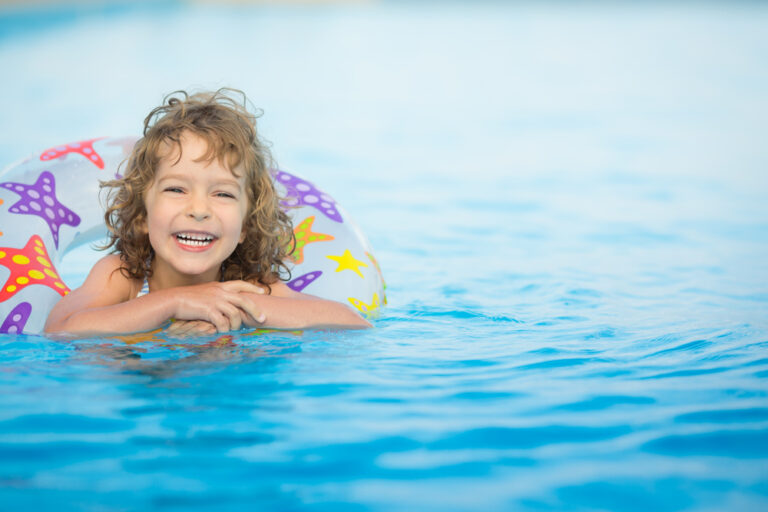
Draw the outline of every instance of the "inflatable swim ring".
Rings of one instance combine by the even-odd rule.
[[[53,147],[4,169],[0,174],[0,284],[0,333],[41,333],[50,310],[70,289],[60,276],[59,267],[62,255],[82,244],[103,240],[107,233],[99,196],[99,181],[119,177],[119,166],[132,150],[136,138],[127,137],[117,138],[103,137]],[[381,271],[364,235],[340,205],[330,196],[302,177],[282,170],[273,170],[273,179],[283,200],[281,204],[292,218],[297,242],[288,286],[295,290],[352,305],[366,317],[373,316],[386,301]]]

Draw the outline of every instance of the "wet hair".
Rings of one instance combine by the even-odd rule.
[[[221,265],[220,280],[257,281],[267,285],[290,278],[290,271],[284,262],[295,247],[295,238],[289,217],[279,206],[279,198],[271,177],[272,157],[266,145],[258,135],[255,123],[257,116],[248,111],[246,95],[241,91],[226,88],[211,92],[204,92],[190,95],[183,91],[177,91],[165,97],[162,105],[152,110],[144,121],[143,137],[137,141],[126,163],[123,176],[100,184],[107,191],[105,219],[110,238],[102,248],[120,254],[122,265],[120,270],[126,277],[140,279],[150,277],[153,252],[146,229],[147,214],[144,197],[153,183],[160,161],[169,155],[168,147],[175,148],[181,157],[181,137],[187,131],[206,140],[208,150],[201,159],[211,163],[215,158],[238,178],[244,173],[248,207],[244,222],[245,239]]]

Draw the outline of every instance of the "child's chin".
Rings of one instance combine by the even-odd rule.
[[[175,265],[174,268],[179,274],[187,276],[191,278],[201,276],[207,273],[211,273],[215,270],[213,267],[200,265]],[[218,270],[218,266],[214,267]]]

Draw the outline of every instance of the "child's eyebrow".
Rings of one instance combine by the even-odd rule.
[[[219,179],[215,181],[214,180],[214,184],[221,185],[229,185],[234,186],[240,188],[242,184],[238,181],[234,179]]]
[[[158,184],[159,183],[170,180],[177,180],[188,181],[188,177],[182,174],[167,174],[162,177],[158,180]]]
[[[212,183],[217,186],[226,185],[241,188],[241,183],[235,179],[221,178],[222,179],[217,179]],[[183,174],[179,173],[180,174],[168,174],[159,179],[157,183],[162,183],[169,180],[174,180],[189,181],[189,177]]]

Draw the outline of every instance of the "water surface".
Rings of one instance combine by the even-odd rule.
[[[387,279],[389,304],[370,332],[244,335],[187,340],[96,339],[67,343],[31,336],[0,336],[0,508],[75,510],[441,510],[764,510],[768,505],[768,221],[765,128],[768,112],[767,9],[760,3],[622,5],[393,3],[355,6],[284,7],[165,4],[113,10],[87,7],[42,23],[27,11],[2,11],[0,47],[0,68],[10,71],[0,86],[0,161],[7,163],[53,144],[97,136],[139,133],[142,117],[172,89],[229,85],[241,87],[265,113],[261,126],[281,165],[315,179],[349,210],[370,238]],[[62,267],[71,284],[83,279],[95,255],[79,250]]]

